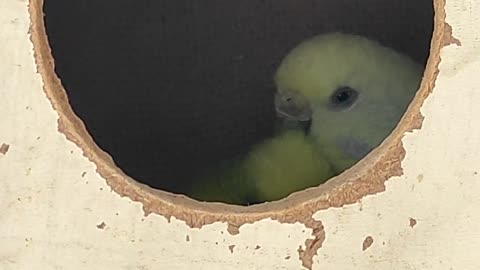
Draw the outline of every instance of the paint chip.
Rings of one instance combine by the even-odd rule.
[[[261,248],[261,246],[257,245],[256,244],[255,250],[257,250]]]
[[[301,259],[301,255],[305,252],[301,245],[300,245],[298,249],[297,248],[297,253],[298,251],[300,257]]]
[[[190,240],[190,236],[188,234],[186,237],[186,242],[189,242]]]
[[[362,246],[362,250],[364,251],[370,247],[371,247],[374,241],[373,237],[369,236],[367,236],[363,242]]]
[[[8,152],[10,145],[3,143],[2,144],[0,147],[0,154],[6,155],[5,154]]]
[[[81,175],[81,177],[84,177],[86,174],[86,172],[83,172]]]
[[[105,222],[103,222],[97,225],[95,226],[99,229],[104,229],[106,226]]]
[[[422,182],[424,178],[423,174],[419,174],[417,177],[418,183],[421,183]]]
[[[303,250],[300,245],[298,252],[299,254],[299,258],[302,262],[302,266],[310,270],[312,270],[313,264],[313,257],[317,255],[318,249],[322,247],[322,244],[325,239],[325,232],[321,221],[317,221],[312,218],[308,223],[308,227],[312,228],[312,234],[310,234],[316,238],[312,239],[307,239],[305,242],[305,250]]]
[[[410,218],[409,221],[409,225],[412,229],[417,223],[417,222],[414,218]]]
[[[232,235],[236,235],[240,233],[239,230],[239,226],[237,225],[232,224],[228,224],[227,231]],[[221,233],[223,234],[223,230]]]
[[[228,246],[229,249],[232,254],[233,254],[235,245],[232,245]]]
[[[286,255],[285,260],[289,260],[291,257],[292,256],[287,256]]]
[[[454,44],[458,46],[462,46],[462,45],[461,41],[453,36],[453,31],[452,26],[445,22],[445,29],[444,42],[444,46],[448,46],[449,45]]]

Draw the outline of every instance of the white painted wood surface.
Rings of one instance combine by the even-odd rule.
[[[0,178],[0,269],[140,269],[305,269],[299,257],[299,249],[306,250],[306,240],[313,239],[312,230],[302,223],[284,223],[266,218],[240,227],[238,235],[229,233],[225,222],[215,222],[196,229],[173,216],[170,220],[156,213],[145,216],[142,203],[118,195],[97,172],[95,164],[84,157],[80,148],[66,138],[58,129],[58,115],[43,90],[43,80],[37,70],[29,32],[30,20],[27,0],[1,0],[0,5],[0,147]],[[447,21],[461,45],[451,44],[442,48],[438,76],[434,89],[420,109],[424,119],[422,128],[407,134],[403,139],[406,156],[402,163],[403,175],[393,177],[386,182],[386,190],[363,198],[356,203],[317,211],[312,217],[323,224],[325,237],[312,261],[314,269],[479,269],[478,254],[480,250],[480,107],[480,33],[479,26],[480,2],[471,0],[446,0]],[[367,237],[374,243],[364,242]]]

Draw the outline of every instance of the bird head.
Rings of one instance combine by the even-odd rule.
[[[278,115],[290,121],[311,121],[309,134],[330,160],[338,172],[351,166],[381,143],[396,126],[404,113],[419,86],[423,71],[420,65],[407,56],[367,38],[356,35],[337,33],[331,33],[318,36],[303,42],[292,50],[282,61],[275,74],[275,82],[277,90],[275,97],[275,107]]]

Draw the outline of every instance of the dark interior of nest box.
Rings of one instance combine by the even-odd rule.
[[[131,177],[152,187],[183,194],[186,184],[203,169],[215,167],[220,161],[247,153],[252,145],[272,135],[274,112],[272,95],[274,91],[273,74],[282,57],[297,44],[307,38],[324,32],[337,31],[360,34],[377,40],[386,45],[406,53],[424,64],[427,60],[433,27],[433,0],[251,0],[247,1],[233,0],[196,1],[192,0],[146,0],[142,1],[122,0],[45,0],[46,27],[56,66],[56,71],[66,89],[72,109],[83,121],[97,144],[112,156],[116,164]]]

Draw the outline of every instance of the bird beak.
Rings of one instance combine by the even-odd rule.
[[[304,96],[299,93],[292,91],[282,91],[275,94],[275,107],[277,115],[284,118],[292,120],[301,121],[307,121],[311,119],[312,114],[309,103]]]
[[[292,122],[296,126],[298,126],[305,131],[305,135],[309,133],[311,124],[312,117],[312,113],[310,105],[306,98],[298,92],[286,90],[276,92],[275,97],[275,108],[277,116],[283,119],[287,126],[291,126]]]

